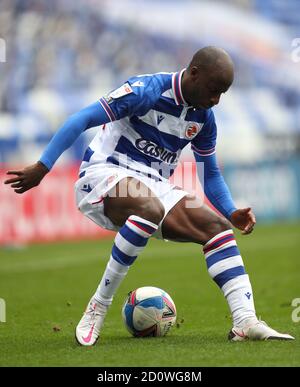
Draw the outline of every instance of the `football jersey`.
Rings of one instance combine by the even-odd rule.
[[[160,179],[168,178],[173,174],[179,159],[182,149],[190,143],[193,151],[202,156],[208,156],[214,153],[215,149],[217,132],[214,115],[211,109],[196,109],[188,105],[184,99],[181,88],[181,81],[184,70],[174,73],[161,73],[141,75],[131,78],[123,85],[100,99],[99,103],[106,112],[109,122],[95,136],[85,153],[81,167],[81,172],[93,165],[101,163],[111,163],[138,171]]]

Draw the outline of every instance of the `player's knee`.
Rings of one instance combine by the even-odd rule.
[[[225,231],[231,229],[232,229],[232,225],[231,224],[226,218],[222,217],[220,217],[219,222],[220,233],[221,232]]]
[[[207,228],[206,232],[205,243],[206,243],[211,239],[222,232],[223,232],[232,228],[231,223],[225,218],[220,216],[216,216],[214,220],[211,222]]]
[[[164,208],[161,203],[157,198],[134,198],[136,199],[130,198],[106,198],[104,202],[104,213],[112,222],[114,224],[121,227],[125,223],[129,216],[134,215],[138,216],[155,224],[159,224],[164,216]]]
[[[163,218],[164,216],[164,208],[161,203],[157,198],[153,198],[150,200],[145,200],[138,202],[132,213],[133,214],[141,217],[142,218],[152,222],[155,224],[159,224]]]

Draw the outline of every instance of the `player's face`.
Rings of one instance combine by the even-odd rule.
[[[192,106],[196,108],[201,108],[208,109],[219,103],[221,95],[228,90],[232,83],[232,79],[225,79],[219,75],[215,74],[209,74],[197,73],[194,78],[193,85],[190,91],[189,101]]]

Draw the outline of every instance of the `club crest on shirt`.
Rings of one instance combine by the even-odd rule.
[[[189,122],[186,128],[185,135],[186,138],[188,139],[192,139],[199,133],[203,126],[203,123]]]

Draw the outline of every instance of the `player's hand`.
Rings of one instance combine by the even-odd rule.
[[[40,162],[36,163],[21,170],[17,171],[8,171],[6,175],[16,175],[16,177],[6,180],[3,184],[10,184],[16,193],[21,194],[34,187],[38,185],[44,177],[49,171],[46,166],[45,166]]]
[[[241,230],[242,230],[242,234],[249,234],[252,232],[256,222],[255,216],[250,207],[249,208],[239,209],[233,212],[230,219],[231,223],[237,228]]]

